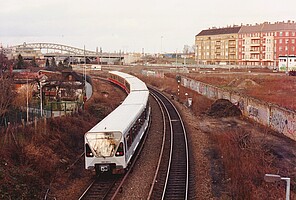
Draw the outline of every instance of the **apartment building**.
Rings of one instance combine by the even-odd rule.
[[[295,54],[296,26],[295,22],[288,21],[287,23],[283,22],[277,22],[273,24],[266,22],[262,24],[250,25],[242,26],[239,32],[239,63],[242,65],[272,66],[278,66],[280,56],[294,56]]]
[[[241,27],[239,26],[233,26],[235,27],[218,28],[214,28],[206,30],[201,31],[195,38],[195,42],[197,49],[197,59],[199,63],[204,64],[216,64],[220,65],[227,64],[238,64],[238,51],[237,53],[238,45],[238,33]]]
[[[245,25],[234,27],[204,30],[195,36],[195,43],[197,46],[197,58],[200,63],[209,64],[235,64],[253,66],[259,66],[263,67],[270,66],[279,66],[279,57],[292,57],[296,55],[295,42],[296,44],[296,23],[292,20],[287,22],[279,22],[273,23],[266,22],[261,24],[251,25]],[[219,47],[219,39],[216,38],[224,38],[223,44]],[[219,48],[222,50],[219,58]],[[226,30],[230,31],[231,33],[227,32]]]

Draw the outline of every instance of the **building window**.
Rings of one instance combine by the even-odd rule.
[[[295,39],[292,39],[292,44],[294,44],[295,43]]]
[[[289,36],[289,32],[285,32],[285,35],[288,36]]]
[[[280,31],[279,36],[283,36],[283,33],[281,32]]]
[[[279,43],[282,44],[282,39],[281,40],[280,38]]]

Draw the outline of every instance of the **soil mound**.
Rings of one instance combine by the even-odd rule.
[[[239,108],[231,103],[229,100],[223,99],[218,99],[213,103],[207,113],[210,116],[219,118],[220,117],[227,117],[238,116],[242,115],[242,114]]]
[[[260,86],[259,84],[254,81],[250,79],[246,79],[240,83],[237,87],[240,88],[257,87]]]
[[[254,81],[250,79],[247,79],[241,80],[237,78],[234,79],[227,85],[231,87],[236,87],[240,89],[245,89],[251,87],[258,87],[261,85],[259,84]]]

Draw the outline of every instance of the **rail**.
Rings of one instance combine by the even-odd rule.
[[[169,150],[163,152],[165,152],[162,156],[159,168],[166,168],[165,178],[161,177],[163,173],[159,171],[157,181],[151,188],[152,191],[148,198],[155,199],[187,199],[188,197],[189,158],[188,153],[188,145],[185,127],[181,117],[176,108],[170,100],[165,96],[158,91],[152,88],[149,88],[152,94],[154,94],[162,104],[162,105],[166,111],[168,118],[170,127],[168,131],[170,135],[170,144],[166,143],[166,145],[169,145]],[[160,187],[162,192],[161,197],[159,196]],[[168,149],[168,146],[163,148]],[[159,182],[164,181],[163,184]],[[169,162],[165,162],[166,159]]]

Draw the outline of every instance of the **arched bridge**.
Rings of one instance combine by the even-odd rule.
[[[105,53],[92,51],[78,48],[60,44],[50,43],[22,43],[24,44],[12,46],[11,48],[14,49],[20,49],[18,50],[25,49],[30,49],[49,50],[59,50],[60,52],[58,53],[54,52],[46,53],[47,56],[64,55],[71,55],[81,57],[81,56],[92,57],[103,57],[108,58],[106,57],[113,58],[123,58],[123,53]]]

